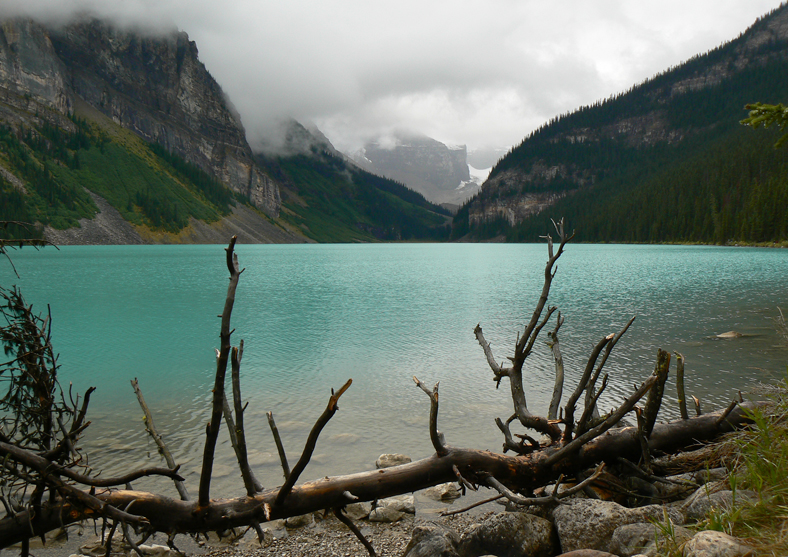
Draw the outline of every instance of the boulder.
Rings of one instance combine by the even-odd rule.
[[[459,549],[460,557],[475,557],[487,554],[493,554],[499,557],[550,557],[558,551],[558,541],[552,525],[548,520],[525,513],[519,512],[502,512],[491,517],[483,522],[472,527],[461,538]]]
[[[571,551],[568,553],[563,553],[557,557],[618,557],[606,551],[598,551],[595,549],[576,549],[575,551]]]
[[[376,462],[376,468],[380,469],[385,468],[396,466],[412,462],[411,458],[405,455],[404,454],[381,454]]]
[[[460,490],[455,483],[450,482],[448,483],[441,484],[425,489],[422,494],[429,498],[437,501],[441,501],[457,499],[461,496]]]
[[[353,503],[346,506],[344,510],[345,514],[353,521],[364,519],[368,517],[372,509],[371,503],[367,502],[360,502],[358,503]]]
[[[285,527],[289,529],[296,529],[304,527],[312,523],[313,521],[313,517],[311,513],[306,514],[297,516],[289,517],[285,520]]]
[[[399,512],[411,514],[415,514],[415,499],[413,495],[401,495],[377,500],[377,507],[390,507]]]
[[[650,557],[669,554],[673,551],[680,551],[681,546],[692,538],[692,532],[680,526],[672,526],[672,532],[668,532],[657,524],[651,523],[634,523],[617,527],[611,538],[609,546],[611,552],[621,557],[632,557],[636,555],[644,555]]]
[[[389,523],[398,521],[406,514],[391,507],[386,506],[384,507],[376,507],[369,513],[368,520],[372,522],[385,522]]]
[[[430,522],[413,528],[412,537],[404,552],[402,557],[459,557],[457,549],[460,539],[457,533],[441,524]]]
[[[683,515],[676,509],[653,505],[632,509],[624,507],[614,502],[585,499],[566,499],[552,511],[553,520],[558,533],[561,549],[565,552],[582,549],[592,549],[609,552],[610,541],[613,533],[618,527],[628,524],[648,522],[652,520],[663,521],[666,515],[675,524],[680,525],[684,523]]]
[[[705,486],[700,486],[695,493],[688,498],[682,506],[682,509],[686,516],[687,520],[691,520],[695,521],[704,519],[713,508],[722,511],[726,511],[732,509],[737,502],[749,502],[756,501],[758,497],[756,492],[748,490],[738,490],[735,492],[728,490],[719,490]]]
[[[686,557],[747,557],[755,555],[753,548],[744,544],[738,539],[721,532],[715,531],[702,531],[695,535],[685,546],[683,555]]]

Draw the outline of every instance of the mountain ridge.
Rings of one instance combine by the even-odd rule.
[[[648,213],[656,220],[662,220],[647,207],[639,207],[624,198],[650,183],[649,203],[669,202],[672,208],[681,192],[667,180],[669,169],[681,167],[690,157],[713,152],[715,143],[726,141],[733,146],[730,156],[744,156],[744,146],[734,138],[765,141],[737,123],[745,116],[744,104],[758,100],[781,101],[780,92],[788,88],[785,77],[788,60],[788,8],[784,5],[759,19],[738,37],[609,98],[553,118],[510,150],[493,168],[480,193],[460,210],[453,237],[469,234],[480,239],[503,235],[510,240],[531,238],[536,230],[545,231],[545,210],[574,220],[586,241],[688,241],[715,242],[732,240],[757,241],[749,232],[742,234],[742,223],[728,229],[700,226],[676,226],[681,232],[666,231],[660,235],[629,231],[603,232],[602,217],[628,219],[626,212]],[[713,197],[718,211],[728,211],[731,220],[746,220],[727,200],[731,195],[721,183],[717,189],[703,193]],[[735,193],[744,205],[753,182],[743,181],[744,192]],[[786,237],[779,223],[767,236]],[[610,215],[612,205],[627,206],[627,211]],[[687,218],[706,219],[706,208],[700,216]],[[715,160],[714,164],[725,165],[724,159]],[[678,179],[672,172],[670,180]]]

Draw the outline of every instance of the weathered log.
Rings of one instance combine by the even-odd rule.
[[[553,464],[547,461],[558,449],[550,448],[528,455],[511,456],[485,451],[447,446],[447,455],[440,457],[436,455],[400,466],[315,480],[293,487],[281,505],[274,504],[280,489],[270,489],[251,497],[211,500],[206,506],[194,501],[182,501],[147,492],[124,490],[97,492],[95,498],[117,509],[128,508],[126,512],[145,518],[153,530],[165,532],[190,532],[221,531],[236,527],[343,506],[348,503],[345,492],[350,492],[361,501],[369,501],[418,490],[455,480],[454,465],[466,479],[483,486],[490,475],[514,492],[526,492],[554,481],[562,474],[569,475],[600,462],[614,463],[620,457],[636,460],[640,454],[640,442],[636,426],[609,431],[580,447],[576,453]],[[725,410],[690,419],[655,425],[649,441],[651,451],[673,452],[716,437],[749,422],[747,409],[751,410],[758,403],[746,403],[733,409],[721,423],[716,423]],[[61,502],[57,507],[46,506],[43,514],[31,520],[34,533],[44,532],[75,521],[101,516],[95,509],[81,508]],[[22,513],[16,517],[0,520],[0,548],[20,541],[31,532],[19,526],[27,523],[27,517]]]

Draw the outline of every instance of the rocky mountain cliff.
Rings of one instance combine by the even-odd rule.
[[[750,130],[739,129],[738,121],[746,116],[743,105],[759,100],[771,102],[785,101],[785,77],[788,66],[788,6],[782,6],[758,21],[738,38],[631,88],[626,92],[555,118],[527,137],[494,166],[479,195],[460,212],[465,222],[460,224],[460,230],[489,228],[485,234],[500,234],[534,217],[548,207],[559,204],[563,215],[578,193],[589,199],[611,200],[610,196],[643,187],[644,180],[679,164],[691,153],[697,154],[729,134],[742,134]],[[592,209],[592,204],[578,201],[575,208],[579,216]],[[669,184],[648,186],[665,190]]]
[[[219,86],[199,60],[196,46],[184,32],[173,31],[162,37],[145,36],[116,28],[97,20],[86,21],[50,29],[30,20],[21,18],[2,21],[0,25],[0,99],[5,105],[2,115],[9,123],[29,121],[34,124],[42,117],[39,105],[64,116],[69,115],[78,101],[82,101],[148,141],[155,142],[213,175],[234,191],[250,200],[258,208],[275,217],[279,211],[281,203],[278,185],[255,164],[240,119]],[[50,116],[68,126],[64,119]]]
[[[478,191],[478,185],[471,181],[467,160],[466,146],[450,147],[436,140],[423,135],[400,133],[384,141],[369,142],[359,151],[352,155],[352,159],[360,166],[369,171],[397,181],[420,193],[433,203],[448,203],[453,204],[463,202]]]

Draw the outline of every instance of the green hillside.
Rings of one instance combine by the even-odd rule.
[[[92,218],[98,210],[86,189],[104,197],[129,222],[156,230],[176,232],[187,226],[190,215],[209,222],[228,214],[233,200],[231,192],[214,178],[157,145],[147,143],[119,127],[108,135],[105,122],[102,127],[72,116],[70,129],[46,123],[40,126],[21,126],[15,129],[7,125],[0,126],[0,159],[9,171],[24,182],[25,194],[4,180],[0,184],[0,220],[16,220],[41,223],[59,229],[77,226],[79,218]]]
[[[698,242],[709,243],[788,241],[788,151],[771,148],[777,137],[773,132],[742,127],[738,122],[748,115],[743,106],[753,101],[788,102],[788,37],[782,36],[780,22],[788,18],[788,7],[783,6],[757,22],[741,37],[616,96],[556,118],[529,135],[492,169],[489,180],[477,197],[461,208],[455,220],[453,238],[468,235],[480,239],[502,236],[511,241],[536,241],[551,217],[564,216],[577,230],[580,241],[609,242]],[[546,212],[523,218],[513,226],[502,218],[473,219],[472,215],[493,213],[484,209],[527,194],[551,194],[559,198]],[[536,166],[560,169],[548,179],[524,179]],[[512,176],[525,177],[513,184]]]
[[[258,160],[283,186],[281,219],[300,230],[306,236],[319,242],[386,241],[426,240],[435,241],[448,239],[450,231],[450,219],[446,210],[425,200],[422,195],[394,181],[374,175],[349,164],[345,160],[326,151],[286,157],[266,158],[259,155]]]

